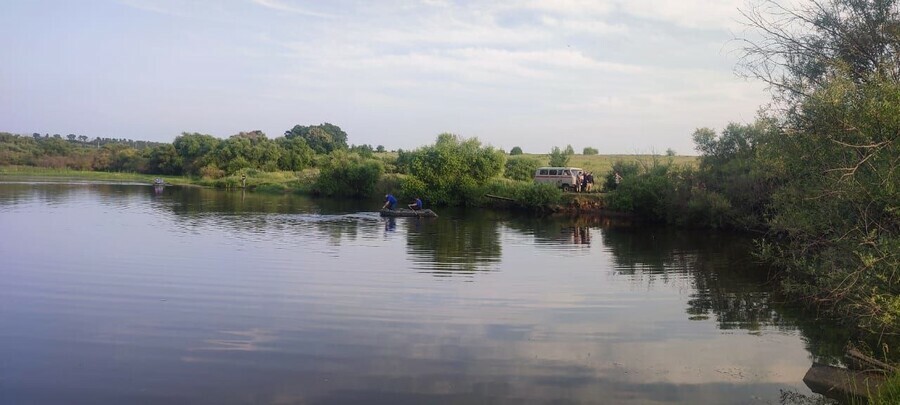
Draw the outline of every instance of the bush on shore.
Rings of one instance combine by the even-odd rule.
[[[402,187],[404,197],[418,196],[436,205],[470,205],[479,198],[481,187],[490,179],[501,175],[507,155],[490,146],[483,146],[477,138],[466,139],[452,134],[445,133],[438,136],[436,143],[413,151],[400,153],[397,161],[398,171],[410,175],[403,180]]]
[[[329,196],[343,196],[363,198],[372,196],[376,186],[384,171],[382,162],[378,159],[365,158],[355,153],[351,153],[341,150],[336,150],[322,160],[319,175],[315,185],[315,191],[322,195]]]

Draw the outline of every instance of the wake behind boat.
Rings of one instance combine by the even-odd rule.
[[[438,215],[430,209],[414,210],[403,208],[398,208],[393,210],[388,209],[384,209],[380,211],[380,216],[385,217],[438,217]]]

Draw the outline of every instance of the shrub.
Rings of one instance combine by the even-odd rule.
[[[591,147],[585,147],[583,150],[583,155],[587,156],[590,155],[598,155],[599,153],[598,149]]]
[[[534,209],[541,209],[551,205],[559,204],[562,198],[562,192],[559,188],[549,184],[505,179],[494,179],[487,183],[482,189],[480,195],[490,194],[513,199],[519,205],[525,208]],[[482,203],[486,201],[482,197]]]
[[[504,177],[515,180],[526,181],[532,180],[536,169],[541,166],[541,162],[537,159],[532,157],[520,157],[508,159],[505,165]]]
[[[617,186],[615,174],[618,173],[621,177],[620,182],[627,178],[632,178],[638,175],[641,171],[641,167],[640,163],[636,161],[632,162],[627,162],[619,160],[614,163],[612,169],[607,174],[604,179],[603,188],[608,191],[616,189]]]
[[[404,194],[408,196],[414,194],[429,200],[432,204],[461,205],[469,204],[478,197],[479,189],[488,180],[499,175],[503,169],[506,157],[503,153],[489,146],[484,146],[475,138],[466,139],[452,134],[440,134],[434,145],[423,147],[411,152],[400,152],[397,164],[399,172],[407,171],[411,178],[404,182]]]
[[[324,160],[315,186],[317,191],[321,194],[329,196],[347,196],[361,198],[372,196],[376,185],[383,172],[383,167],[381,161],[376,159],[367,159],[355,154],[339,150],[332,153]]]
[[[374,192],[375,195],[381,195],[391,193],[398,194],[402,196],[407,196],[403,192],[403,181],[407,176],[395,173],[386,173],[380,177],[376,185]]]
[[[518,146],[516,146],[512,148],[509,153],[512,156],[519,155],[523,154],[523,153],[522,149]]]
[[[199,172],[202,178],[207,179],[218,179],[224,177],[225,171],[220,169],[214,164],[209,164],[201,168]]]
[[[682,217],[685,225],[697,227],[706,226],[713,228],[721,228],[728,227],[732,222],[730,218],[732,207],[730,203],[726,197],[716,192],[703,189],[693,189],[690,193],[689,199],[685,208],[685,215]]]

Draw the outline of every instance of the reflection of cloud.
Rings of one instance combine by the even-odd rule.
[[[83,387],[77,396],[99,386],[181,403],[269,402],[544,403],[729,403],[754,396],[773,403],[782,387],[807,392],[800,381],[809,361],[794,323],[770,327],[764,311],[754,335],[740,329],[724,330],[716,320],[690,321],[686,309],[699,291],[708,302],[697,307],[720,317],[719,313],[754,314],[754,307],[769,300],[751,276],[740,274],[727,247],[746,250],[717,236],[661,232],[644,227],[618,231],[592,228],[591,244],[582,255],[552,255],[538,249],[535,235],[547,235],[550,241],[577,224],[555,219],[514,221],[479,213],[434,221],[398,220],[397,237],[383,238],[383,222],[367,215],[310,214],[318,209],[270,197],[241,196],[202,190],[174,190],[157,199],[145,188],[95,187],[88,193],[50,186],[62,194],[10,192],[27,202],[5,205],[0,214],[16,236],[0,246],[8,263],[37,263],[28,271],[1,270],[12,294],[1,302],[23,301],[9,307],[14,334],[7,334],[24,353],[11,359],[12,371],[39,369],[21,376],[34,386],[62,381]],[[420,260],[454,260],[468,254],[476,267],[489,260],[490,276],[469,278],[466,283],[439,282],[416,274],[409,261],[418,251]],[[618,273],[616,260],[662,274],[674,270],[693,283],[678,284],[659,276],[661,282],[635,289],[633,279]],[[336,261],[325,232],[312,224],[343,222],[360,227],[354,243],[343,243]],[[35,223],[67,222],[71,232],[35,232]],[[114,256],[82,254],[127,238]],[[174,234],[190,220],[195,233]],[[62,253],[45,262],[47,245]],[[52,358],[55,362],[34,362],[32,354]],[[74,373],[91,361],[90,373]],[[53,207],[41,202],[42,196],[57,202]],[[679,254],[698,259],[678,261]]]

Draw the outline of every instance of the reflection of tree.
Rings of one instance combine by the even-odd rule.
[[[298,198],[288,195],[273,195],[238,191],[234,192],[190,187],[170,187],[165,190],[164,197],[166,202],[175,214],[187,216],[215,213],[230,214],[253,213],[280,213],[317,212],[317,207],[311,199]]]
[[[327,238],[332,245],[340,245],[343,240],[357,240],[361,227],[369,227],[372,234],[376,234],[378,222],[373,219],[368,221],[345,214],[372,208],[363,202],[355,201],[328,200],[324,202],[304,197],[289,195],[277,195],[237,191],[238,192],[188,187],[170,187],[160,196],[154,196],[155,207],[179,217],[176,223],[180,226],[188,229],[215,222],[216,226],[221,226],[244,232],[263,233],[275,229],[289,232],[309,232],[311,229]]]
[[[87,193],[84,184],[74,183],[68,183],[36,182],[38,183],[2,184],[3,193],[0,197],[0,205],[17,205],[36,200],[47,206],[65,205],[72,195]],[[122,187],[140,187],[135,185],[127,185],[105,184],[91,184],[92,190],[105,198],[103,203],[121,204],[119,200],[108,198],[117,194],[121,195]]]
[[[572,218],[553,216],[534,217],[530,216],[518,216],[506,218],[504,225],[523,234],[531,235],[539,245],[557,245],[561,244],[584,245],[591,245],[593,234],[597,230],[591,229],[597,224],[590,218]]]
[[[847,332],[832,323],[818,321],[816,316],[788,303],[777,294],[777,281],[771,279],[768,270],[752,257],[753,245],[751,238],[737,235],[661,228],[612,227],[603,229],[603,244],[611,250],[617,271],[638,280],[642,277],[661,279],[665,282],[674,279],[687,279],[693,287],[686,311],[692,320],[714,317],[720,329],[744,329],[753,333],[765,328],[787,331],[799,329],[807,339],[809,351],[822,360],[840,356],[843,344],[850,338]]]
[[[407,249],[409,253],[418,264],[427,266],[425,270],[436,275],[448,276],[459,273],[472,273],[478,271],[488,270],[491,265],[499,263],[501,254],[501,245],[497,221],[488,214],[467,213],[464,219],[460,218],[419,219],[413,218],[406,219],[404,224],[407,230]]]

